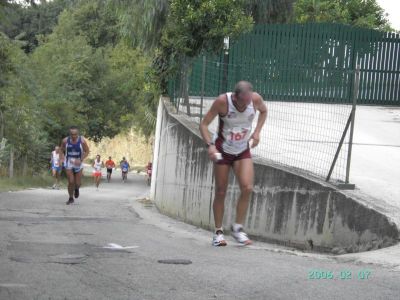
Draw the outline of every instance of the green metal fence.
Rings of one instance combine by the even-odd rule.
[[[205,96],[214,97],[220,93],[231,90],[238,80],[247,80],[253,83],[255,90],[262,94],[265,99],[270,100],[327,103],[351,103],[353,82],[353,73],[357,65],[360,65],[360,86],[357,104],[400,105],[400,34],[382,32],[337,24],[277,24],[275,25],[259,25],[250,33],[244,35],[236,42],[232,44],[226,54],[222,53],[216,56],[207,56],[206,71],[207,76],[204,88]],[[189,95],[200,95],[202,90],[201,79],[204,63],[203,58],[199,57],[193,61],[189,85]]]

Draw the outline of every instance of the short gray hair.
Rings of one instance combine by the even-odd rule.
[[[253,87],[251,83],[247,81],[240,81],[238,82],[237,82],[234,89],[234,93],[237,95],[243,92],[248,92],[253,91]]]

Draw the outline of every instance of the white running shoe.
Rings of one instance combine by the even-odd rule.
[[[225,246],[227,245],[226,241],[224,237],[223,231],[219,230],[214,234],[212,244],[214,246]]]
[[[243,233],[243,228],[239,228],[236,232],[233,228],[233,225],[231,228],[231,234],[235,240],[239,243],[244,245],[248,245],[252,244],[252,242],[248,237],[248,236],[244,231]]]

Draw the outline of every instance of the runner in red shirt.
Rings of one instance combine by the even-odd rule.
[[[115,162],[113,161],[111,156],[109,156],[109,158],[105,163],[105,164],[107,171],[107,182],[110,182],[113,169],[114,167],[115,169]]]
[[[147,167],[146,165],[147,181],[148,185],[152,184],[151,183],[152,169],[152,162],[148,162]]]

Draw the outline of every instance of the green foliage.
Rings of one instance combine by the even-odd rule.
[[[312,22],[331,22],[342,23],[367,28],[388,31],[392,31],[383,9],[377,4],[376,0],[299,0],[295,3],[294,10],[294,20],[301,23]]]
[[[109,71],[105,80],[107,84],[104,94],[107,99],[107,104],[108,114],[114,114],[107,124],[114,130],[114,135],[122,130],[134,125],[147,136],[151,134],[154,128],[153,122],[146,122],[145,116],[145,112],[149,110],[154,113],[159,94],[157,82],[152,81],[152,76],[149,76],[149,68],[151,61],[141,50],[132,48],[122,41],[108,52],[107,63],[109,67]]]
[[[1,65],[7,65],[6,72],[2,73],[3,83],[0,87],[0,110],[1,118],[0,123],[1,139],[5,139],[9,145],[14,151],[17,162],[21,161],[20,157],[25,157],[34,163],[41,161],[43,150],[47,149],[48,145],[47,138],[47,133],[42,130],[42,111],[39,107],[35,93],[35,81],[29,65],[28,57],[11,40],[0,34],[0,51],[3,55]]]
[[[195,1],[187,0],[172,0],[170,6],[170,10],[167,21],[166,28],[163,34],[162,42],[162,46],[168,49],[172,49],[177,54],[189,57],[195,57],[203,51],[217,52],[223,48],[223,39],[228,36],[232,39],[236,39],[241,33],[251,30],[253,21],[251,17],[246,14],[244,8],[244,1],[236,0]]]
[[[4,18],[0,23],[0,31],[4,32],[9,37],[23,42],[23,49],[28,53],[32,52],[37,47],[38,43],[37,36],[51,33],[53,28],[57,23],[57,17],[65,8],[69,7],[79,0],[55,0],[53,1],[41,1],[40,5],[21,6],[15,3],[6,3],[5,7],[0,7],[0,15],[3,11]]]
[[[65,5],[54,14],[46,30],[41,30],[32,25],[45,15],[45,10],[50,4],[45,1],[41,4],[24,7],[13,4],[1,5],[0,13],[6,8],[12,13],[7,20],[0,20],[1,29],[7,32],[11,39],[5,34],[0,33],[0,138],[1,142],[0,157],[0,167],[3,171],[11,150],[14,152],[16,169],[22,170],[22,161],[27,161],[29,165],[36,164],[39,168],[46,167],[49,154],[54,144],[58,144],[70,125],[80,126],[82,134],[97,142],[104,137],[111,137],[134,126],[150,137],[154,129],[155,107],[159,97],[158,84],[153,79],[149,70],[151,59],[142,51],[129,46],[119,35],[120,26],[118,17],[107,1],[95,0],[70,1],[75,5]],[[22,20],[29,20],[34,39],[28,38]],[[27,50],[26,45],[29,45],[28,57],[20,48]],[[43,16],[25,18],[36,13]],[[60,0],[55,0],[59,4],[64,2]]]
[[[105,2],[100,0],[81,0],[76,6],[70,9],[66,10],[60,15],[58,25],[55,29],[56,34],[65,38],[71,38],[78,35],[84,37],[89,45],[94,48],[103,47],[109,45],[114,45],[117,43],[118,33],[118,22],[117,18],[113,12],[110,12]]]
[[[119,29],[120,36],[134,47],[138,47],[144,50],[150,51],[155,49],[160,43],[162,32],[166,22],[169,5],[170,0],[107,0],[109,6],[115,13],[118,19]]]
[[[162,33],[161,44],[154,60],[153,67],[159,79],[162,89],[165,90],[167,78],[175,74],[182,64],[187,76],[188,68],[192,59],[203,52],[218,53],[223,47],[223,42],[225,37],[230,37],[231,41],[237,39],[239,35],[245,32],[250,31],[253,25],[253,18],[245,11],[245,1],[241,0],[217,0],[213,1],[171,0],[166,25]]]
[[[45,121],[45,129],[49,134],[53,141],[59,141],[67,131],[67,127],[74,124],[82,128],[82,131],[89,134],[91,125],[89,121],[89,116],[93,114],[97,109],[99,96],[102,82],[99,78],[103,72],[103,59],[101,53],[94,51],[86,42],[85,38],[81,36],[77,36],[69,39],[65,39],[56,35],[52,35],[46,43],[39,47],[32,56],[32,63],[37,80],[37,90],[41,105],[46,112]]]
[[[289,21],[292,15],[293,8],[293,4],[296,0],[246,0],[246,11],[252,15],[255,24],[281,23],[285,23]]]
[[[53,141],[59,140],[66,132],[68,127],[73,124],[79,126],[83,134],[96,141],[100,140],[104,137],[113,137],[121,131],[134,125],[138,126],[147,135],[151,134],[152,126],[143,122],[142,117],[138,112],[151,106],[156,98],[157,90],[156,85],[149,84],[149,80],[145,80],[146,70],[150,64],[149,58],[141,51],[128,46],[124,41],[117,42],[116,20],[103,1],[83,1],[75,8],[66,10],[60,15],[58,24],[51,35],[42,38],[42,42],[32,56],[35,73],[38,79],[39,92],[42,106],[46,110],[45,128]]]

